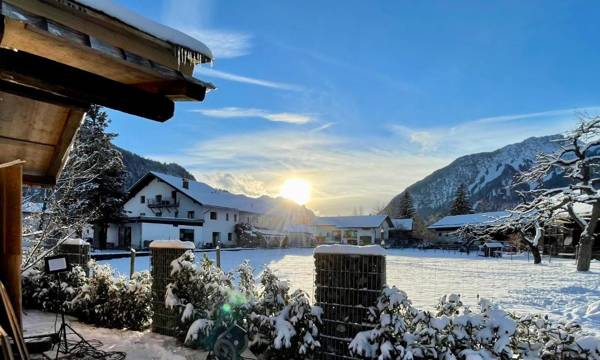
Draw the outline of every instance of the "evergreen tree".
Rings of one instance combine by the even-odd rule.
[[[466,186],[463,182],[458,188],[450,211],[450,215],[458,215],[469,214],[473,212],[469,201],[468,195],[468,191]]]
[[[93,222],[105,222],[120,216],[125,195],[124,189],[125,171],[121,153],[112,146],[111,142],[117,134],[105,132],[110,122],[107,115],[99,106],[93,105],[88,112],[84,121],[81,126],[74,142],[73,147],[62,174],[57,183],[57,197],[61,200],[57,202],[65,216],[65,223],[72,222],[84,216]]]
[[[416,212],[413,205],[412,198],[409,192],[405,191],[403,194],[397,209],[396,210],[393,215],[394,218],[414,218]]]

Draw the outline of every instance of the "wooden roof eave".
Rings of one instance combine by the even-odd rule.
[[[57,36],[28,24],[6,17],[4,17],[4,35],[0,43],[1,47],[20,50],[55,61],[123,83],[128,84],[153,93],[164,95],[169,99],[179,101],[184,100],[203,101],[207,89],[214,89],[214,85],[204,82],[170,69],[165,68],[160,65],[147,62],[147,66],[137,64],[88,46]]]

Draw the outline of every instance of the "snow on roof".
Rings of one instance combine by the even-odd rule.
[[[173,240],[155,240],[150,243],[149,247],[152,248],[165,248],[184,249],[188,249],[192,250],[195,249],[194,243],[189,241]]]
[[[174,29],[161,24],[144,17],[132,11],[109,0],[74,0],[78,3],[92,9],[118,20],[127,25],[154,37],[199,53],[213,60],[213,55],[210,49],[202,42],[192,37]]]
[[[361,216],[342,216],[322,217],[318,217],[314,220],[316,225],[329,225],[334,226],[338,228],[375,228],[380,226],[388,217],[385,215],[363,215]]]
[[[284,231],[290,233],[308,233],[312,234],[314,231],[314,227],[310,225],[302,224],[286,224],[284,227]]]
[[[413,219],[409,218],[405,218],[403,219],[392,219],[392,223],[394,224],[394,228],[398,230],[402,230],[409,231],[413,230]]]
[[[338,244],[333,244],[331,245],[321,245],[315,248],[314,254],[337,254],[360,255],[386,256],[385,250],[379,245],[373,245],[361,246]]]
[[[511,216],[510,212],[506,211],[498,211],[496,212],[487,212],[471,214],[461,215],[447,216],[432,224],[428,227],[429,229],[450,228],[459,228],[466,225],[481,224],[487,224],[491,225],[500,221],[504,218]]]
[[[267,236],[278,236],[282,237],[287,236],[287,233],[272,229],[255,228],[254,231],[257,233]]]
[[[245,212],[260,214],[272,213],[276,207],[272,198],[264,197],[255,198],[244,195],[234,194],[227,191],[215,189],[204,183],[191,180],[187,180],[188,188],[184,188],[182,178],[151,171],[150,173],[201,204],[218,207],[236,209]]]
[[[487,241],[489,242],[485,242],[481,247],[494,248],[501,248],[505,246],[500,242],[494,241]]]
[[[89,243],[79,238],[72,238],[64,240],[61,244],[64,245],[89,245]]]

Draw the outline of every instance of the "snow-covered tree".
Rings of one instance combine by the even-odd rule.
[[[415,209],[413,205],[412,198],[408,191],[404,191],[397,207],[392,214],[393,218],[413,218],[416,213]]]
[[[515,209],[518,213],[526,213],[535,218],[555,219],[568,217],[582,230],[577,252],[577,271],[589,271],[596,229],[600,215],[600,190],[599,186],[600,179],[598,168],[600,157],[597,153],[600,149],[600,117],[588,117],[584,116],[577,127],[565,135],[561,140],[562,146],[557,152],[539,154],[536,162],[530,169],[519,176],[519,180],[532,186],[540,185],[540,187],[531,191],[528,195],[533,199]],[[570,180],[570,185],[559,188],[545,189],[541,188],[544,178],[554,172],[560,174]]]
[[[450,215],[460,215],[472,213],[473,211],[470,204],[468,189],[464,183],[460,184],[456,191],[455,197],[451,206]]]
[[[122,207],[125,194],[124,190],[125,170],[121,153],[112,146],[111,142],[117,135],[106,131],[110,121],[107,114],[99,106],[93,105],[87,113],[74,141],[73,148],[65,165],[62,176],[57,180],[57,197],[61,200],[56,204],[67,211],[62,211],[67,217],[66,221],[74,221],[80,218],[82,214],[93,214],[91,220],[95,222],[109,221],[122,215]],[[96,176],[88,176],[92,173]]]

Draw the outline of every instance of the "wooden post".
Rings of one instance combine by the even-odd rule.
[[[132,278],[135,271],[135,261],[136,253],[135,249],[131,248],[130,251],[130,279]]]
[[[216,251],[216,264],[218,268],[221,268],[221,251],[220,242],[221,241],[217,242]]]
[[[22,167],[23,161],[18,160],[4,164],[0,164],[0,260],[0,279],[6,288],[14,310],[16,314],[19,324],[22,324],[21,273],[22,251],[22,243],[21,236],[22,232],[21,225],[22,177],[23,168]],[[4,326],[7,324],[0,324]]]

